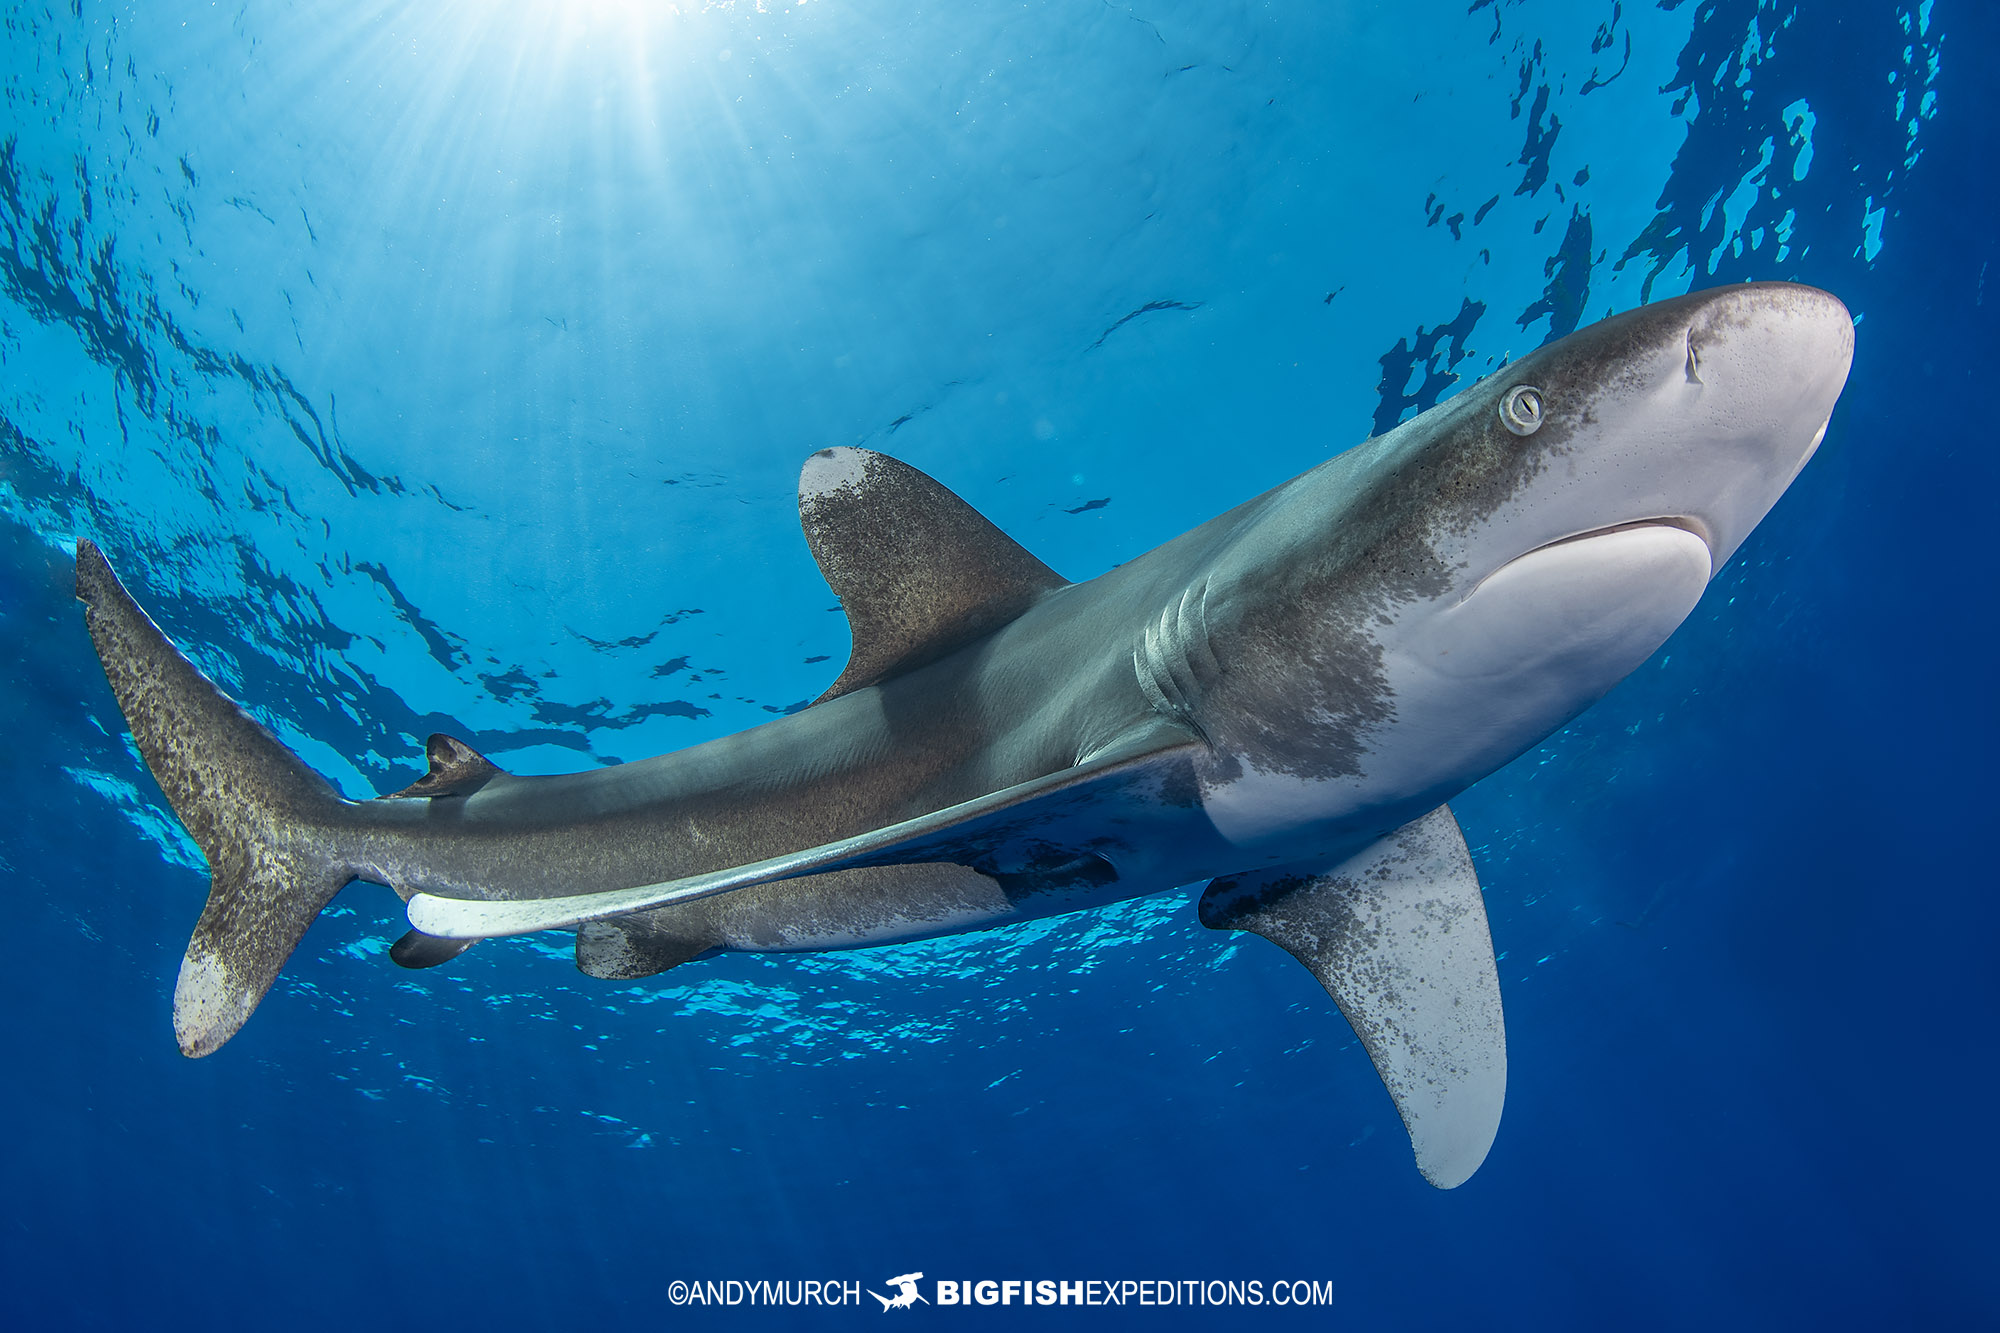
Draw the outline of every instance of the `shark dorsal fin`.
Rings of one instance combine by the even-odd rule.
[[[944,486],[909,465],[868,450],[842,447],[823,450],[807,459],[800,478],[800,521],[819,567],[847,614],[854,645],[847,667],[819,701],[843,695],[936,660],[1017,617],[1040,595],[1067,582]]]
[[[504,772],[465,742],[441,732],[429,736],[426,745],[427,771],[424,776],[386,799],[460,797],[472,794]]]

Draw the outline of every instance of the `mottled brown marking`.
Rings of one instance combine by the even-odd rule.
[[[268,989],[311,922],[351,876],[336,854],[341,802],[332,788],[214,686],[174,646],[128,595],[95,545],[84,539],[77,547],[77,588],[94,646],[147,767],[211,866],[210,895],[191,938],[177,989],[175,1023],[181,1047],[190,1056],[207,1055],[232,1036]]]

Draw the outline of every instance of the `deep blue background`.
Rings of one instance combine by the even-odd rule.
[[[617,128],[572,97],[520,174],[548,197],[485,212],[471,160],[510,134],[495,33],[421,64],[438,86],[300,113],[432,26],[390,6],[342,21],[309,5],[251,7],[193,51],[171,45],[172,22],[84,5],[8,17],[0,415],[4,864],[11,933],[0,1319],[13,1327],[665,1326],[671,1278],[1221,1278],[1337,1281],[1353,1327],[1972,1327],[2000,1322],[1992,1220],[1996,906],[1987,848],[1994,726],[1991,418],[1995,11],[1981,3],[1628,6],[1662,78],[1617,114],[1555,52],[1620,34],[1610,4],[1484,3],[1332,18],[1322,9],[876,11],[823,0],[759,70],[826,95],[779,152],[748,111],[687,112],[708,193],[643,243],[614,228]],[[1577,319],[1630,305],[1658,260],[1659,292],[1759,276],[1818,282],[1861,315],[1854,373],[1823,450],[1659,658],[1566,732],[1455,802],[1486,880],[1511,1034],[1508,1116],[1487,1166],[1454,1193],[1423,1186],[1386,1099],[1316,984],[1286,959],[1203,932],[1182,895],[1029,930],[830,959],[721,958],[634,989],[589,984],[552,948],[486,946],[448,970],[411,978],[378,955],[397,929],[386,893],[350,890],[237,1041],[200,1063],[175,1054],[167,1017],[173,974],[203,886],[129,751],[67,589],[69,540],[99,538],[166,627],[353,794],[387,787],[434,723],[540,768],[637,755],[734,729],[823,688],[845,647],[788,525],[785,473],[810,447],[859,439],[921,462],[1080,578],[1287,474]],[[1807,100],[1817,118],[1812,169],[1790,180],[1779,108]],[[881,138],[848,138],[832,92],[896,99]],[[486,274],[429,287],[396,254],[473,254]],[[1781,155],[1746,217],[1721,208],[1776,127]],[[1490,50],[1502,75],[1490,106],[1434,69]],[[979,109],[982,82],[1034,59],[1070,64]],[[631,75],[598,38],[577,85],[618,95]],[[1217,52],[1215,92],[1188,93],[1179,42]],[[908,145],[980,118],[1001,128],[911,162]],[[1639,162],[1614,196],[1617,163],[1560,156],[1591,134]],[[1933,49],[1932,111],[1886,108]],[[748,12],[720,12],[727,50],[766,40]],[[838,327],[850,358],[784,359]],[[1197,1314],[1255,1326],[1316,1316],[1265,1309]],[[486,120],[423,108],[483,89]],[[1791,252],[1748,235],[1795,211]],[[1466,98],[1422,139],[1423,98]],[[570,240],[508,236],[560,211]],[[1862,199],[1888,210],[1871,255]]]

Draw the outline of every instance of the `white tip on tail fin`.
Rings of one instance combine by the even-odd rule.
[[[344,810],[337,793],[191,665],[128,594],[97,547],[86,539],[77,545],[77,596],[84,604],[94,646],[147,767],[210,864],[211,893],[188,946],[176,987],[174,1022],[180,1047],[189,1057],[209,1054],[231,1038],[260,1002],[314,917],[353,876],[333,848]]]

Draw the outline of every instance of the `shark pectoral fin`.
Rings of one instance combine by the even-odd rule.
[[[1420,1172],[1433,1185],[1448,1189],[1465,1182],[1483,1162],[1496,1134],[1504,1102],[1506,1073],[1504,1021],[1489,928],[1478,881],[1463,837],[1448,807],[1440,807],[1328,870],[1284,868],[1213,880],[1199,902],[1200,920],[1210,928],[1245,930],[1264,936],[1304,963],[1328,990],[1361,1040],[1406,1124]]]
[[[431,968],[450,961],[465,952],[476,941],[443,938],[412,930],[400,938],[390,947],[390,958],[400,967],[415,970]]]
[[[868,450],[838,446],[809,456],[798,484],[801,524],[817,563],[848,616],[853,642],[849,663],[820,701],[843,695],[936,660],[1017,617],[1042,594],[1067,582],[947,488],[909,465]]]
[[[1110,828],[1142,830],[1150,816],[1183,808],[1192,798],[1191,756],[1202,747],[1181,728],[1163,721],[1077,765],[938,811],[847,838],[761,861],[653,884],[572,896],[505,901],[462,899],[417,893],[406,903],[410,925],[426,933],[457,938],[487,938],[577,926],[672,904],[690,902],[757,885],[851,868],[930,863],[962,865],[992,877],[994,866],[1036,865],[1048,846],[1084,842]],[[1116,875],[1111,859],[1098,855],[1084,869],[1101,860]]]
[[[438,732],[430,736],[426,744],[427,773],[415,782],[383,799],[461,797],[476,792],[503,771],[465,742]]]
[[[576,965],[583,974],[602,980],[636,980],[658,974],[701,956],[713,946],[706,940],[688,938],[660,928],[641,915],[586,922],[578,926],[575,950]]]

